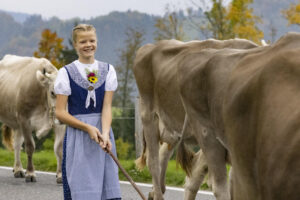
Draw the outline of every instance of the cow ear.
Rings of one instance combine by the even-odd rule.
[[[41,85],[45,87],[48,83],[49,82],[49,78],[47,78],[47,76],[39,70],[36,72],[36,77],[38,81]]]

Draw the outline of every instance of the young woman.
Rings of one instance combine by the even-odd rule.
[[[116,151],[113,133],[111,129],[111,125],[112,117],[111,108],[113,93],[117,87],[117,80],[116,73],[113,66],[109,64],[95,60],[95,53],[97,49],[97,37],[95,28],[91,25],[84,24],[80,24],[73,28],[72,35],[73,45],[78,55],[79,59],[65,66],[59,70],[54,89],[57,95],[56,110],[56,117],[62,122],[68,125],[67,128],[63,148],[63,180],[64,196],[65,200],[96,200],[121,199],[121,195],[118,174],[118,168],[112,159],[104,150],[109,149],[116,155]]]

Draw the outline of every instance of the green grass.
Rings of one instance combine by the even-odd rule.
[[[134,160],[130,160],[124,161],[126,160],[120,160],[121,164],[132,178],[134,181],[138,182],[151,183],[151,176],[149,171],[148,168],[146,168],[140,172],[135,166]],[[180,168],[176,168],[176,164],[174,160],[171,160],[168,165],[168,167],[166,175],[166,184],[170,186],[177,186],[182,187],[184,183],[185,175],[184,171]],[[127,180],[125,176],[120,172],[119,174],[120,178],[120,180]]]
[[[36,171],[37,170],[43,171],[54,172],[56,171],[56,158],[54,153],[50,151],[38,151],[40,152],[35,152],[33,158]],[[14,153],[0,148],[0,165],[3,166],[7,166],[12,167],[14,163]],[[22,152],[21,153],[21,159],[23,167],[24,168],[26,168],[27,164],[27,157],[26,153]]]
[[[40,152],[35,152],[33,158],[36,171],[37,170],[41,171],[56,172],[56,160],[55,155],[53,151],[38,151]],[[135,182],[151,183],[151,176],[147,168],[141,171],[137,170],[135,166],[134,160],[120,160],[120,163]],[[180,167],[176,168],[176,163],[174,160],[170,160],[168,165],[166,177],[166,185],[172,186],[183,187],[185,177],[185,173]],[[12,167],[14,162],[14,153],[0,148],[0,166],[7,166]],[[23,168],[26,168],[27,162],[27,157],[25,153],[21,151],[21,157]],[[124,180],[127,181],[126,177],[122,173],[119,169],[119,174],[120,180]],[[207,189],[207,184],[203,184],[200,189]]]

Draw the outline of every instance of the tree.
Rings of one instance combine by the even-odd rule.
[[[72,40],[72,35],[71,35],[68,41],[71,48],[70,49],[67,45],[62,51],[63,56],[63,60],[64,64],[68,64],[78,59],[78,56],[76,50],[74,48]],[[75,21],[73,27],[76,27],[79,23],[78,21]]]
[[[183,25],[182,21],[179,17],[177,12],[173,11],[170,10],[169,5],[167,5],[166,9],[166,13],[164,17],[162,18],[157,18],[156,21],[155,27],[156,29],[154,35],[155,33],[155,38],[153,38],[157,41],[165,39],[171,39],[184,40],[185,35],[183,29]]]
[[[230,22],[230,29],[231,27],[233,33],[232,38],[237,37],[251,40],[257,43],[261,43],[261,40],[264,36],[263,32],[256,26],[256,22],[257,23],[261,22],[261,19],[253,14],[253,9],[248,7],[252,2],[253,4],[253,0],[233,0],[231,3],[227,17],[227,18]]]
[[[73,62],[73,61],[78,59],[78,55],[77,55],[76,51],[73,46],[72,41],[73,40],[69,39],[69,45],[72,47],[70,48],[66,46],[63,50],[62,48],[62,52],[63,62],[65,64],[69,64],[69,63]]]
[[[120,50],[120,64],[115,67],[118,73],[118,90],[115,95],[113,105],[116,106],[121,107],[122,111],[120,116],[119,121],[114,122],[114,127],[119,127],[119,129],[116,137],[120,136],[127,141],[134,143],[134,120],[130,118],[132,118],[134,114],[134,110],[133,96],[136,90],[135,82],[132,70],[134,58],[135,58],[136,52],[141,45],[144,39],[143,37],[144,33],[141,31],[131,28],[126,31],[125,48]],[[126,139],[124,138],[126,134]]]
[[[227,11],[225,7],[223,5],[223,0],[212,0],[213,5],[211,10],[204,13],[209,23],[207,24],[206,28],[211,31],[214,38],[219,39],[221,40],[230,38],[231,31],[226,15],[227,17]]]
[[[273,43],[275,41],[276,33],[277,35],[277,30],[275,26],[274,25],[273,21],[272,19],[268,27],[270,31],[271,41],[269,42]]]
[[[295,24],[300,25],[300,1],[298,4],[294,4],[292,3],[288,9],[282,11],[282,12],[284,16],[288,21],[288,25]]]
[[[64,60],[62,51],[64,47],[62,43],[63,43],[63,38],[59,38],[56,33],[57,32],[51,32],[51,30],[47,29],[45,29],[42,33],[41,35],[42,37],[39,43],[39,50],[34,52],[34,56],[39,58],[43,57],[48,59],[51,63],[59,69],[60,67],[64,66]]]
[[[206,37],[210,35],[204,32],[208,30],[211,34],[211,36],[215,38],[220,40],[239,37],[240,38],[250,39],[251,40],[259,43],[263,36],[263,32],[259,30],[255,23],[261,22],[260,18],[254,15],[253,16],[253,11],[249,6],[254,0],[234,0],[226,7],[223,0],[211,0],[211,8],[206,7],[206,11],[204,13],[205,20],[200,23],[195,23],[193,12],[189,10],[189,21],[203,33]],[[203,0],[199,0],[199,4],[192,0],[190,0],[194,5],[198,6],[198,10],[202,11],[201,7],[207,4],[207,1]]]
[[[120,63],[118,67],[117,65],[118,70],[119,84],[119,94],[118,99],[120,103],[118,104],[122,107],[130,106],[133,104],[132,101],[131,93],[134,89],[133,87],[135,83],[133,74],[132,69],[135,56],[137,50],[140,48],[143,41],[144,40],[143,35],[144,34],[142,31],[136,30],[132,28],[128,28],[127,32],[126,30],[125,48],[120,50],[121,55],[120,56]]]

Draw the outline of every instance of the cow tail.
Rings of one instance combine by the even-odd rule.
[[[138,170],[143,170],[143,169],[146,165],[146,157],[147,159],[146,152],[146,143],[144,134],[144,130],[143,132],[143,148],[142,155],[137,159],[136,159],[135,163]]]
[[[9,150],[12,151],[14,150],[13,143],[14,140],[13,139],[14,134],[13,130],[9,127],[7,125],[3,124],[1,128],[2,130],[2,142],[5,147]]]
[[[192,168],[192,163],[195,153],[187,148],[185,144],[183,139],[181,139],[179,144],[178,147],[177,151],[176,158],[177,163],[179,163],[181,167],[186,173],[189,178],[191,176]]]

